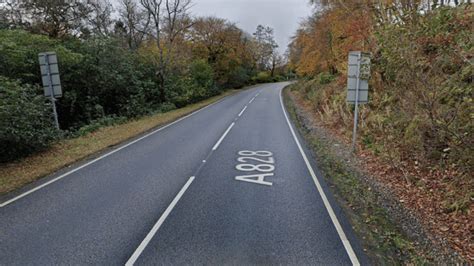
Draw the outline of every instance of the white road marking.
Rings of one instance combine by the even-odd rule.
[[[272,182],[265,181],[265,177],[270,176],[274,176],[274,174],[273,173],[269,173],[267,174],[257,174],[249,175],[237,176],[236,175],[235,180],[258,184],[262,185],[271,186],[272,186]]]
[[[134,265],[134,264],[144,250],[155,235],[168,216],[191,184],[194,181],[195,177],[193,176],[189,178],[189,179],[176,196],[156,223],[151,230],[146,236],[145,238],[138,247],[126,263],[125,265],[128,266]]]
[[[249,102],[250,105],[260,93],[257,93]]]
[[[68,172],[61,175],[28,191],[21,194],[15,197],[0,204],[0,208],[12,203],[28,195],[49,185],[65,177],[86,167],[117,152],[138,142],[148,137],[169,127],[185,119],[190,117],[195,114],[224,100],[224,98],[214,103],[204,107],[175,121],[164,126],[141,137],[120,147],[101,156]]]
[[[218,141],[214,146],[212,149],[214,152],[217,149],[223,140],[233,127],[235,124],[235,122],[233,122],[227,129]]]
[[[238,115],[238,117],[242,117],[241,116],[245,111],[247,108],[247,107],[246,105]]]
[[[338,220],[334,212],[332,207],[329,202],[321,185],[301,145],[290,122],[285,110],[282,98],[282,89],[280,92],[280,99],[281,107],[289,127],[294,139],[305,162],[307,168],[314,182],[321,197],[330,217],[332,222],[336,229],[339,236],[350,259],[353,265],[361,265],[357,257]]]
[[[275,170],[275,166],[272,164],[260,164],[256,165],[247,163],[245,164],[240,164],[236,165],[236,169],[243,172],[247,172],[256,171],[266,173],[271,172]]]

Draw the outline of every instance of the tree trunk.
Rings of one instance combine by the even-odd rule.
[[[165,85],[165,80],[164,75],[161,71],[159,72],[158,73],[158,82],[159,86],[160,98],[161,103],[165,103],[167,101]]]

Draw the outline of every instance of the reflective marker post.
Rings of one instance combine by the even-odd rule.
[[[347,102],[355,104],[354,113],[354,125],[353,129],[352,150],[355,151],[356,149],[357,127],[358,126],[359,104],[364,103],[368,103],[368,80],[370,76],[370,55],[359,51],[349,52],[348,73],[348,85]]]

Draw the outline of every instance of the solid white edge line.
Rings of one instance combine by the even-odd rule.
[[[213,151],[217,150],[217,149],[226,136],[230,131],[235,124],[235,122],[233,122],[227,129],[218,141],[214,146],[212,149]]]
[[[282,98],[283,88],[280,92],[280,101],[283,112],[291,132],[301,154],[312,178],[322,199],[324,204],[342,242],[347,253],[353,265],[361,265],[357,257],[338,220],[334,212],[332,207],[329,202],[323,189],[303,149],[294,131],[287,114],[286,113]]]
[[[28,195],[49,185],[65,177],[86,167],[96,162],[117,152],[138,142],[148,137],[169,127],[185,119],[218,103],[225,99],[226,97],[216,102],[199,109],[177,120],[159,128],[139,138],[105,154],[93,160],[78,167],[55,178],[34,188],[15,197],[0,204],[0,208],[4,207]]]
[[[191,184],[194,181],[195,177],[193,176],[189,178],[189,179],[176,196],[159,219],[146,236],[126,263],[125,265],[128,266],[134,265],[134,264],[144,250],[155,235],[168,216]]]
[[[247,108],[247,107],[246,105],[238,115],[238,117],[242,117],[241,116],[245,111]]]

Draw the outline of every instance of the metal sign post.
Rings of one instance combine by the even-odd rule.
[[[56,98],[62,97],[62,92],[59,74],[58,62],[57,58],[56,53],[52,52],[45,53],[39,53],[39,60],[42,77],[43,86],[44,90],[44,96],[49,97],[52,103],[54,119],[55,125],[57,129],[60,129],[59,125],[58,116],[56,108]]]
[[[355,104],[354,113],[354,124],[353,131],[352,148],[354,152],[356,148],[357,128],[358,122],[359,104],[368,103],[368,80],[370,76],[370,55],[366,53],[358,52],[350,52],[349,55],[348,80],[348,85],[347,102]]]

